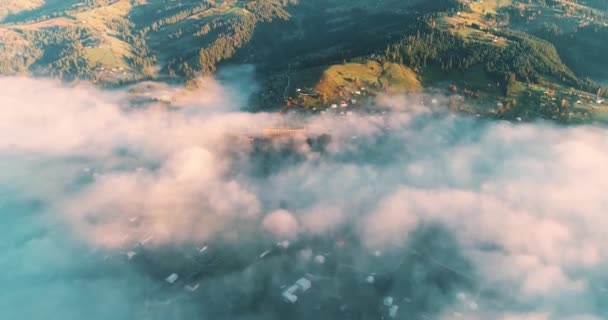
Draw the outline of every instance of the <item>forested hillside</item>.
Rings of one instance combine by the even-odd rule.
[[[355,83],[379,70],[366,70],[359,77],[354,70],[364,70],[358,66],[395,64],[376,77],[377,81],[368,84],[381,90],[389,90],[395,82],[386,79],[410,78],[404,83],[422,83],[426,86],[444,86],[443,82],[450,82],[467,96],[509,100],[533,97],[537,91],[552,90],[587,93],[589,98],[603,92],[598,84],[608,78],[606,55],[608,30],[608,14],[605,2],[598,0],[496,0],[490,1],[468,0],[265,0],[191,0],[22,0],[0,2],[0,73],[6,75],[18,74],[59,77],[64,79],[85,78],[104,85],[121,85],[145,79],[152,79],[184,83],[203,75],[213,75],[223,64],[253,64],[264,87],[256,104],[283,107],[287,98],[293,98],[288,105],[313,105],[347,95],[345,81]],[[315,92],[302,102],[298,100],[297,87],[332,88]],[[346,70],[348,77],[329,70]]]
[[[192,77],[196,72],[213,73],[218,62],[232,57],[237,49],[249,42],[258,24],[271,22],[276,19],[289,19],[289,14],[284,9],[296,1],[263,0],[249,1],[179,1],[161,0],[149,1],[127,0],[88,0],[84,1],[48,2],[29,5],[30,10],[17,10],[7,4],[3,24],[0,28],[0,39],[2,43],[0,50],[0,72],[4,74],[27,73],[37,75],[48,75],[69,78],[77,77],[110,82],[126,82],[163,75]]]

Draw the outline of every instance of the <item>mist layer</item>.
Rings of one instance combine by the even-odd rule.
[[[0,220],[0,262],[4,270],[0,278],[6,289],[0,295],[0,319],[57,319],[194,319],[259,319],[304,318],[316,312],[324,319],[337,319],[339,314],[358,308],[357,299],[371,303],[387,295],[399,297],[400,317],[443,319],[601,319],[608,316],[608,274],[604,271],[608,255],[606,224],[608,177],[608,129],[595,126],[562,127],[546,123],[512,124],[445,113],[440,96],[431,108],[421,104],[429,96],[380,97],[374,106],[378,112],[339,116],[327,115],[303,118],[293,115],[246,112],[245,80],[232,85],[206,78],[200,91],[186,91],[162,85],[148,85],[139,107],[133,107],[133,92],[104,90],[81,84],[67,86],[48,80],[5,78],[0,80]],[[128,254],[142,245],[151,256],[208,250],[231,267],[196,278],[197,292],[168,286],[164,279],[171,271],[158,272],[134,262]],[[323,309],[288,309],[280,299],[281,287],[301,275],[328,272],[311,269],[318,254],[338,265],[347,259],[353,274],[331,286],[318,279],[312,282],[322,296],[332,287],[338,292],[325,300],[305,302]],[[356,290],[335,289],[344,283],[362,280],[371,275],[391,274],[390,279],[367,292],[356,284]],[[266,139],[267,128],[305,127],[306,136]],[[288,239],[295,249],[258,261],[262,251]],[[174,96],[170,108],[154,96]],[[348,291],[364,292],[359,296],[347,296]],[[191,269],[174,265],[171,270]],[[330,253],[318,248],[331,246]]]

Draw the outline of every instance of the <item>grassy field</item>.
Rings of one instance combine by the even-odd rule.
[[[459,12],[452,16],[446,16],[438,21],[439,28],[457,33],[467,39],[485,41],[493,41],[492,36],[479,29],[490,30],[497,27],[496,20],[487,17],[495,16],[499,9],[513,5],[512,0],[486,0],[484,1],[473,1],[469,3],[470,12]],[[472,26],[477,24],[477,28]],[[497,45],[504,44],[499,42]]]
[[[5,19],[3,18],[11,14],[15,14],[23,11],[32,10],[43,6],[45,2],[44,0],[0,0],[0,20]]]
[[[133,56],[133,49],[130,44],[121,39],[121,35],[115,28],[116,21],[124,21],[132,8],[130,0],[119,0],[105,6],[83,10],[74,10],[73,3],[80,3],[76,1],[67,1],[60,3],[54,0],[39,3],[37,7],[29,6],[34,11],[25,11],[20,13],[26,20],[31,14],[27,12],[36,12],[42,10],[58,10],[65,7],[73,10],[63,12],[63,16],[45,19],[37,19],[32,22],[28,20],[0,25],[0,38],[7,41],[11,46],[6,46],[0,56],[22,51],[23,44],[38,46],[44,51],[44,46],[34,41],[41,36],[48,36],[52,32],[59,35],[80,30],[80,34],[87,34],[86,38],[74,38],[69,40],[81,48],[79,54],[81,58],[85,60],[89,66],[97,66],[106,70],[111,70],[115,68],[129,69],[128,59]],[[105,71],[104,75],[109,77],[113,76]],[[33,63],[35,57],[30,57],[29,61]],[[54,61],[46,61],[51,64]]]
[[[421,83],[416,73],[411,69],[401,65],[390,63],[381,64],[375,61],[370,60],[365,63],[349,63],[331,66],[324,72],[321,80],[316,87],[316,91],[323,95],[332,96],[337,96],[341,93],[356,90],[360,87],[371,87],[384,88],[396,92],[413,92],[421,90]]]
[[[118,34],[109,25],[113,20],[124,19],[131,9],[131,2],[128,0],[119,0],[111,5],[87,11],[83,13],[76,14],[74,18],[80,25],[84,25],[95,37],[99,45],[85,50],[87,59],[89,59],[91,64],[99,64],[103,66],[112,68],[117,67],[127,68],[126,60],[132,56],[132,49],[128,43],[120,39]]]
[[[124,67],[125,65],[124,60],[120,59],[118,55],[109,47],[101,47],[97,48],[84,48],[86,59],[93,65],[97,65],[101,66],[114,68],[115,67]]]
[[[10,12],[10,14],[5,17],[5,22],[13,23],[17,23],[32,19],[36,20],[43,16],[50,16],[54,13],[60,12],[82,6],[86,5],[86,0],[0,0],[0,10],[6,10],[6,8],[17,8],[20,10],[14,10]]]
[[[495,14],[499,8],[506,7],[512,5],[513,1],[511,0],[486,0],[484,1],[472,2],[470,6],[473,12],[480,14],[484,14],[488,13]]]

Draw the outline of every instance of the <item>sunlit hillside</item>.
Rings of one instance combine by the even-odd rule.
[[[325,108],[349,95],[358,82],[376,86],[381,91],[404,92],[429,87],[442,89],[457,88],[456,92],[471,100],[466,105],[490,106],[474,111],[508,117],[586,118],[590,107],[608,74],[605,64],[606,41],[598,41],[608,36],[608,14],[600,1],[443,0],[431,1],[413,0],[403,1],[283,0],[227,1],[195,0],[52,0],[4,1],[0,2],[3,14],[0,26],[0,74],[60,77],[67,80],[81,78],[105,85],[122,85],[145,79],[194,84],[190,81],[202,75],[213,75],[222,65],[249,64],[254,66],[264,89],[254,100],[257,107],[270,108],[298,105],[305,107],[323,104]],[[526,105],[541,106],[537,91],[553,90],[570,105],[578,105],[572,110],[550,103],[548,108],[535,107],[524,110],[515,101],[526,101]],[[314,94],[302,96],[297,88],[317,90]],[[579,99],[573,91],[583,92],[588,99]],[[380,66],[370,69],[362,65]]]

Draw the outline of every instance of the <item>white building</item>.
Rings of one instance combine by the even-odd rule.
[[[278,243],[277,242],[277,246],[284,249],[288,249],[290,245],[290,242],[286,240]]]
[[[296,280],[296,285],[299,287],[302,292],[306,292],[307,291],[311,288],[311,281],[305,278],[302,278],[297,281]]]
[[[388,307],[392,306],[393,302],[393,298],[389,296],[387,297],[385,297],[383,301],[384,305]]]
[[[129,260],[131,260],[136,254],[137,256],[137,253],[133,251],[128,251],[126,255],[127,255],[128,259]]]
[[[372,275],[371,275],[367,277],[366,280],[367,283],[372,284],[375,282],[375,277]]]
[[[282,295],[287,302],[294,303],[298,300],[298,297],[292,293],[288,291],[284,291]]]
[[[389,308],[389,315],[391,318],[395,318],[397,315],[397,314],[399,307],[396,305],[394,305]]]
[[[315,262],[319,264],[324,264],[325,262],[325,257],[322,255],[317,255],[314,259]]]
[[[302,279],[297,280],[295,284],[290,286],[289,288],[282,293],[282,295],[286,302],[293,303],[297,302],[298,301],[298,297],[296,294],[299,292],[303,293],[307,291],[311,288],[312,284],[311,281],[305,278],[300,278]]]
[[[173,273],[172,274],[168,276],[165,280],[170,284],[174,284],[179,278],[179,276],[177,274]]]

